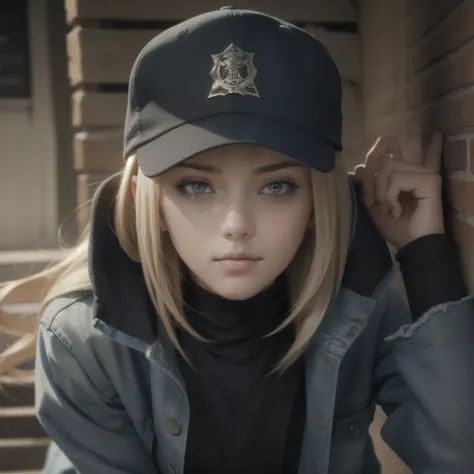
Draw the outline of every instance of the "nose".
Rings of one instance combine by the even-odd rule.
[[[252,217],[242,209],[236,207],[232,207],[227,212],[221,226],[221,233],[223,237],[229,240],[239,241],[240,240],[247,240],[253,237],[255,229]]]

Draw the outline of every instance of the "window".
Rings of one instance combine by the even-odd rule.
[[[29,98],[31,93],[30,78],[29,43],[28,18],[28,9],[27,0],[0,0],[0,98]]]

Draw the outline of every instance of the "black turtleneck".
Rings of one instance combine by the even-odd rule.
[[[301,362],[296,363],[281,375],[276,374],[268,375],[288,349],[294,339],[294,328],[291,326],[273,336],[262,339],[264,335],[274,330],[284,319],[288,312],[289,304],[284,276],[280,277],[270,288],[245,301],[228,300],[207,291],[190,281],[184,282],[183,295],[186,303],[185,314],[190,324],[203,336],[214,342],[206,343],[200,342],[184,331],[180,335],[180,341],[194,369],[180,357],[181,368],[187,389],[191,415],[186,449],[185,474],[231,472],[235,474],[246,473],[276,474],[297,472],[304,408],[304,380]]]
[[[305,384],[302,358],[282,375],[267,375],[288,349],[294,338],[294,328],[290,326],[273,336],[263,339],[261,337],[275,329],[288,313],[289,301],[284,277],[280,277],[270,288],[245,301],[230,301],[206,291],[187,279],[183,285],[186,317],[191,325],[204,337],[215,342],[203,343],[183,331],[180,335],[180,341],[195,370],[181,357],[180,364],[187,390],[191,412],[185,459],[185,474],[217,474],[230,472],[234,474],[292,474],[297,473],[306,414],[305,407]],[[453,243],[445,235],[429,235],[410,243],[397,254],[406,287],[413,319],[417,319],[432,306],[464,297],[467,293]]]

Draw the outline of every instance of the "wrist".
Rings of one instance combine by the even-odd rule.
[[[421,232],[415,232],[410,235],[409,236],[406,242],[403,243],[397,250],[399,251],[408,245],[420,239],[431,236],[436,235],[445,235],[445,230],[444,226],[434,227],[425,230]]]
[[[467,295],[467,288],[464,281],[458,258],[456,246],[452,240],[442,233],[423,236],[408,244],[396,254],[396,259],[399,263],[413,317],[416,319],[433,306],[451,301],[456,301]]]

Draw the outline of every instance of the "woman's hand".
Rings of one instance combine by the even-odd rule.
[[[445,232],[443,219],[441,190],[442,180],[439,173],[440,169],[443,139],[441,134],[435,134],[432,139],[422,166],[409,163],[404,161],[398,142],[395,138],[387,137],[380,137],[376,142],[367,155],[365,165],[360,165],[355,168],[356,179],[362,184],[364,202],[375,225],[382,236],[390,243],[399,249],[415,239],[429,234]]]

